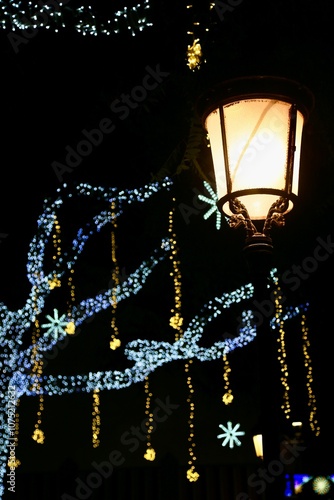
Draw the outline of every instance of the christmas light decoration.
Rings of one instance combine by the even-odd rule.
[[[144,203],[162,190],[171,190],[172,182],[168,179],[158,182],[153,182],[137,189],[121,190],[96,187],[83,183],[71,189],[65,184],[59,189],[55,200],[45,200],[43,211],[37,221],[37,232],[30,244],[27,259],[27,277],[31,287],[26,301],[18,311],[10,311],[5,304],[0,303],[0,393],[3,404],[0,413],[0,499],[4,492],[3,482],[8,461],[9,430],[5,410],[8,399],[8,387],[15,387],[15,402],[18,415],[18,403],[22,397],[37,396],[40,405],[34,434],[38,444],[44,440],[44,434],[41,425],[41,415],[46,397],[77,393],[91,393],[93,397],[92,420],[93,446],[99,444],[100,422],[100,396],[102,391],[119,390],[144,381],[148,407],[148,430],[153,425],[150,408],[151,393],[148,376],[163,365],[184,359],[189,397],[189,465],[187,476],[190,482],[199,478],[194,466],[195,456],[193,447],[194,431],[194,404],[192,397],[194,390],[190,370],[193,360],[204,362],[225,358],[229,353],[252,342],[256,334],[254,314],[248,305],[254,293],[254,286],[250,283],[208,301],[192,319],[185,324],[181,312],[181,272],[173,221],[174,209],[170,213],[169,235],[161,238],[159,246],[151,251],[151,255],[123,280],[113,280],[109,287],[79,301],[75,301],[74,269],[82,257],[87,242],[111,223],[111,206],[114,210],[115,220],[119,220],[125,209],[136,203]],[[114,293],[118,304],[141,291],[153,271],[166,257],[170,258],[172,266],[171,274],[174,286],[174,303],[171,309],[170,325],[175,335],[171,342],[142,339],[133,340],[122,347],[125,359],[131,362],[129,367],[123,370],[110,370],[68,375],[45,375],[41,361],[44,354],[53,349],[59,341],[78,334],[85,321],[112,307],[110,296]],[[67,200],[94,200],[94,213],[85,225],[79,228],[68,244],[60,243],[60,227],[57,216]],[[201,346],[201,340],[206,327],[234,304],[241,304],[244,300],[247,304],[240,316],[240,327],[237,335],[214,342],[211,346]],[[69,295],[64,312],[53,306],[53,315],[47,313],[46,303],[50,304],[52,295],[63,283],[67,283]],[[270,324],[274,330],[281,322],[304,313],[308,306],[281,308]],[[154,460],[155,452],[149,440],[145,458]],[[49,246],[54,250],[50,265],[48,254]],[[30,332],[34,332],[31,344],[27,342]],[[306,349],[307,330],[305,326],[304,335]],[[311,382],[311,372],[309,368],[307,381]]]
[[[116,254],[116,238],[115,233],[117,226],[115,211],[115,202],[113,201],[111,205],[111,221],[112,225],[111,238],[111,257],[113,265],[112,278],[113,285],[110,299],[112,311],[112,315],[111,324],[112,334],[110,344],[110,348],[114,350],[121,346],[121,342],[118,337],[119,333],[117,324],[116,323],[117,301],[117,291],[119,284],[119,267]]]
[[[211,198],[209,198],[201,194],[198,195],[199,200],[203,201],[211,205],[211,207],[203,216],[206,221],[211,215],[215,213],[216,217],[216,229],[219,230],[221,226],[221,216],[222,218],[221,212],[217,206],[218,196],[207,181],[203,181],[204,187],[205,187],[211,196]]]
[[[310,343],[308,337],[308,329],[306,323],[306,313],[308,303],[296,308],[287,307],[285,313],[283,313],[283,296],[279,281],[277,274],[277,269],[272,269],[270,274],[274,284],[275,314],[271,321],[271,328],[276,329],[278,326],[279,335],[276,339],[278,343],[278,360],[280,364],[281,372],[281,382],[283,389],[283,397],[282,408],[285,416],[288,420],[291,414],[289,378],[288,364],[287,360],[288,358],[285,339],[285,321],[296,315],[301,315],[302,348],[304,357],[304,364],[306,371],[306,386],[308,395],[309,419],[310,428],[315,435],[319,437],[320,431],[320,427],[317,418],[317,407],[316,398],[313,389],[313,372],[311,358],[309,352]]]
[[[233,448],[235,443],[237,446],[241,446],[241,442],[237,436],[241,436],[245,435],[245,431],[239,431],[240,425],[239,423],[237,424],[233,427],[232,423],[228,420],[226,427],[222,424],[218,425],[224,432],[218,435],[217,436],[218,439],[223,439],[223,442],[221,443],[223,447],[229,444],[229,448]]]
[[[95,389],[93,392],[93,397],[92,418],[93,416],[92,423],[92,443],[94,448],[97,448],[99,446],[100,442],[99,436],[100,432],[100,426],[101,422],[100,415],[100,398],[99,389]]]
[[[306,315],[302,313],[301,317],[302,339],[303,343],[302,347],[304,356],[304,365],[306,369],[306,374],[307,382],[306,384],[308,396],[309,417],[309,421],[311,429],[317,437],[320,433],[320,427],[317,418],[317,413],[316,398],[313,389],[313,373],[312,364],[309,352],[310,342],[308,338],[308,328],[306,324]]]
[[[155,461],[156,453],[151,443],[151,435],[153,431],[153,414],[151,410],[151,399],[153,395],[150,391],[149,382],[149,378],[148,375],[145,379],[145,385],[146,403],[145,410],[146,420],[145,424],[146,428],[146,446],[147,448],[143,458],[150,461]]]
[[[312,484],[313,490],[316,494],[320,495],[324,495],[330,491],[331,486],[331,482],[327,477],[323,476],[319,476],[314,479]]]
[[[150,12],[150,0],[144,0],[134,6],[125,6],[121,9],[116,11],[113,18],[106,17],[103,13],[93,9],[92,5],[86,5],[75,7],[68,5],[70,0],[55,0],[24,3],[20,0],[15,1],[9,0],[0,0],[1,19],[0,28],[13,31],[8,36],[14,48],[25,42],[35,34],[37,29],[46,29],[57,33],[65,29],[69,26],[82,35],[89,35],[96,36],[101,35],[108,36],[126,32],[130,32],[133,36],[154,24],[148,19]]]
[[[224,383],[225,381],[224,389],[225,391],[222,398],[222,401],[227,405],[231,404],[234,398],[231,387],[230,386],[230,380],[229,378],[231,370],[229,362],[226,354],[225,352],[223,356],[224,366]]]

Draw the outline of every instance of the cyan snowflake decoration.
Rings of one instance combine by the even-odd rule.
[[[209,198],[203,195],[198,195],[198,198],[202,201],[203,201],[207,203],[212,206],[211,207],[203,216],[206,221],[213,213],[216,213],[216,226],[217,230],[219,230],[221,226],[221,213],[219,210],[217,205],[218,197],[217,195],[208,182],[204,181],[204,186],[207,190],[211,196],[211,198]]]
[[[232,424],[229,420],[227,423],[227,427],[221,424],[219,426],[224,432],[221,434],[217,435],[218,439],[224,438],[223,443],[222,441],[222,446],[226,446],[228,443],[230,448],[233,448],[235,443],[237,446],[241,446],[241,442],[238,438],[238,436],[242,436],[246,433],[242,431],[238,431],[240,425],[239,423],[232,427]]]
[[[44,324],[40,326],[47,329],[45,333],[47,335],[53,336],[52,337],[56,340],[60,339],[59,338],[60,333],[61,334],[65,335],[66,333],[66,326],[67,328],[69,322],[66,318],[66,316],[64,313],[59,319],[58,310],[54,308],[54,317],[50,316],[51,315],[46,315],[46,318],[51,322]]]

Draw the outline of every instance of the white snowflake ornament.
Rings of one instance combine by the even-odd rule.
[[[239,423],[232,427],[232,424],[229,420],[227,423],[227,427],[221,424],[218,426],[225,432],[216,436],[220,439],[224,437],[223,443],[222,441],[222,446],[226,446],[228,443],[230,448],[233,448],[235,443],[237,446],[241,446],[241,442],[238,438],[238,436],[242,436],[246,433],[242,431],[238,431],[240,425]]]

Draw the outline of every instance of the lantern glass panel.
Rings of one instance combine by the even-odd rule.
[[[295,171],[293,176],[288,170],[291,104],[277,99],[261,98],[239,100],[222,106],[214,111],[207,117],[206,126],[209,134],[215,173],[217,194],[219,199],[228,194],[239,192],[238,199],[245,205],[251,219],[257,220],[265,219],[272,204],[278,199],[279,195],[264,193],[263,190],[274,189],[284,193],[298,193],[298,175],[303,118],[301,113],[297,112],[296,143],[296,149],[294,157]],[[227,201],[222,208],[226,215],[232,215]],[[239,193],[250,189],[263,191],[260,193]],[[292,209],[291,201],[287,211]]]

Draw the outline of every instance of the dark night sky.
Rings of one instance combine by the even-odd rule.
[[[220,20],[217,12],[211,13],[209,33],[202,36],[206,62],[199,71],[192,72],[186,67],[185,52],[189,39],[186,34],[189,19],[183,5],[151,1],[153,26],[134,37],[124,34],[111,37],[84,37],[70,29],[58,34],[42,30],[15,54],[4,29],[1,33],[1,61],[2,81],[1,130],[2,174],[0,205],[0,234],[7,235],[0,243],[0,300],[16,309],[25,299],[28,287],[25,277],[26,256],[45,197],[53,198],[61,184],[51,164],[55,161],[64,162],[67,146],[75,147],[82,138],[83,129],[92,130],[104,119],[112,120],[116,128],[70,173],[64,173],[64,181],[73,186],[81,182],[124,188],[142,186],[158,173],[173,152],[176,161],[169,163],[173,174],[182,157],[188,136],[193,107],[199,94],[211,85],[227,78],[251,74],[274,74],[296,79],[309,87],[315,95],[315,107],[305,130],[299,204],[287,220],[286,226],[274,233],[274,258],[280,272],[289,271],[292,276],[296,266],[303,266],[312,255],[320,240],[330,241],[333,234],[334,164],[333,141],[333,33],[329,1],[316,4],[310,1],[251,2],[243,0]],[[188,225],[178,211],[178,224],[184,279],[183,299],[190,318],[198,306],[216,294],[233,289],[248,278],[240,250],[241,236],[225,226],[217,234],[213,220],[204,223],[201,217],[193,217]],[[323,462],[332,442],[331,423],[333,329],[332,308],[333,255],[331,248],[329,258],[319,264],[314,272],[307,272],[294,292],[287,283],[286,294],[292,305],[309,301],[310,336],[316,389],[319,395],[319,414],[325,430],[316,446],[317,461]],[[27,437],[34,422],[33,402],[21,402],[26,416],[22,418],[22,453],[35,459],[24,467],[28,470],[56,469],[67,454],[85,468],[93,459],[81,436],[90,425],[89,401],[76,396],[60,404],[58,400],[51,401],[46,411],[50,440],[43,451],[35,452]],[[214,363],[204,368],[198,366],[195,377],[202,410],[197,437],[199,459],[204,463],[225,461],[217,442],[209,450],[206,445],[214,437],[215,425],[207,429],[209,419],[216,423],[228,414],[211,414],[210,397],[214,400],[222,389],[215,377],[222,377],[222,365]],[[111,396],[105,395],[105,419],[114,422],[103,429],[108,443],[101,446],[100,457],[111,446],[117,446],[117,436],[134,422],[143,419],[143,393],[141,385]],[[124,268],[137,262],[167,225],[158,218],[165,209],[164,203],[157,213],[138,209],[127,221],[122,243]],[[140,338],[148,333],[153,337],[163,321],[171,297],[157,276],[155,283],[156,289],[130,305],[130,312],[123,311],[125,324],[129,327],[130,314],[142,314],[143,322]],[[158,67],[168,75],[161,86],[124,120],[109,108],[112,102],[141,83],[148,68]],[[254,368],[251,348],[240,354],[235,361],[235,383],[242,395],[238,416],[244,420],[252,405]],[[77,344],[57,362],[63,371],[75,367],[72,356],[80,355],[79,366],[85,369],[110,361],[96,341],[84,347]],[[202,190],[202,180],[194,168],[175,176],[178,203],[193,203],[194,189]],[[152,383],[162,397],[178,386],[183,366],[177,364],[152,376]],[[166,423],[166,432],[158,436],[162,448],[179,457],[181,464],[186,461],[186,453],[171,436],[180,433],[177,418]],[[63,437],[62,428],[73,438],[75,451],[67,441],[60,450],[57,444]],[[210,170],[210,161],[204,151],[202,169]],[[199,17],[207,16],[203,3],[197,2]],[[127,464],[137,463],[137,456],[130,455]],[[76,227],[71,213],[68,217],[69,227]],[[89,263],[102,272],[98,260]],[[111,263],[105,271],[110,279]],[[297,345],[294,362],[298,366]],[[82,418],[78,418],[77,407],[82,411]],[[186,415],[184,405],[179,413]]]

